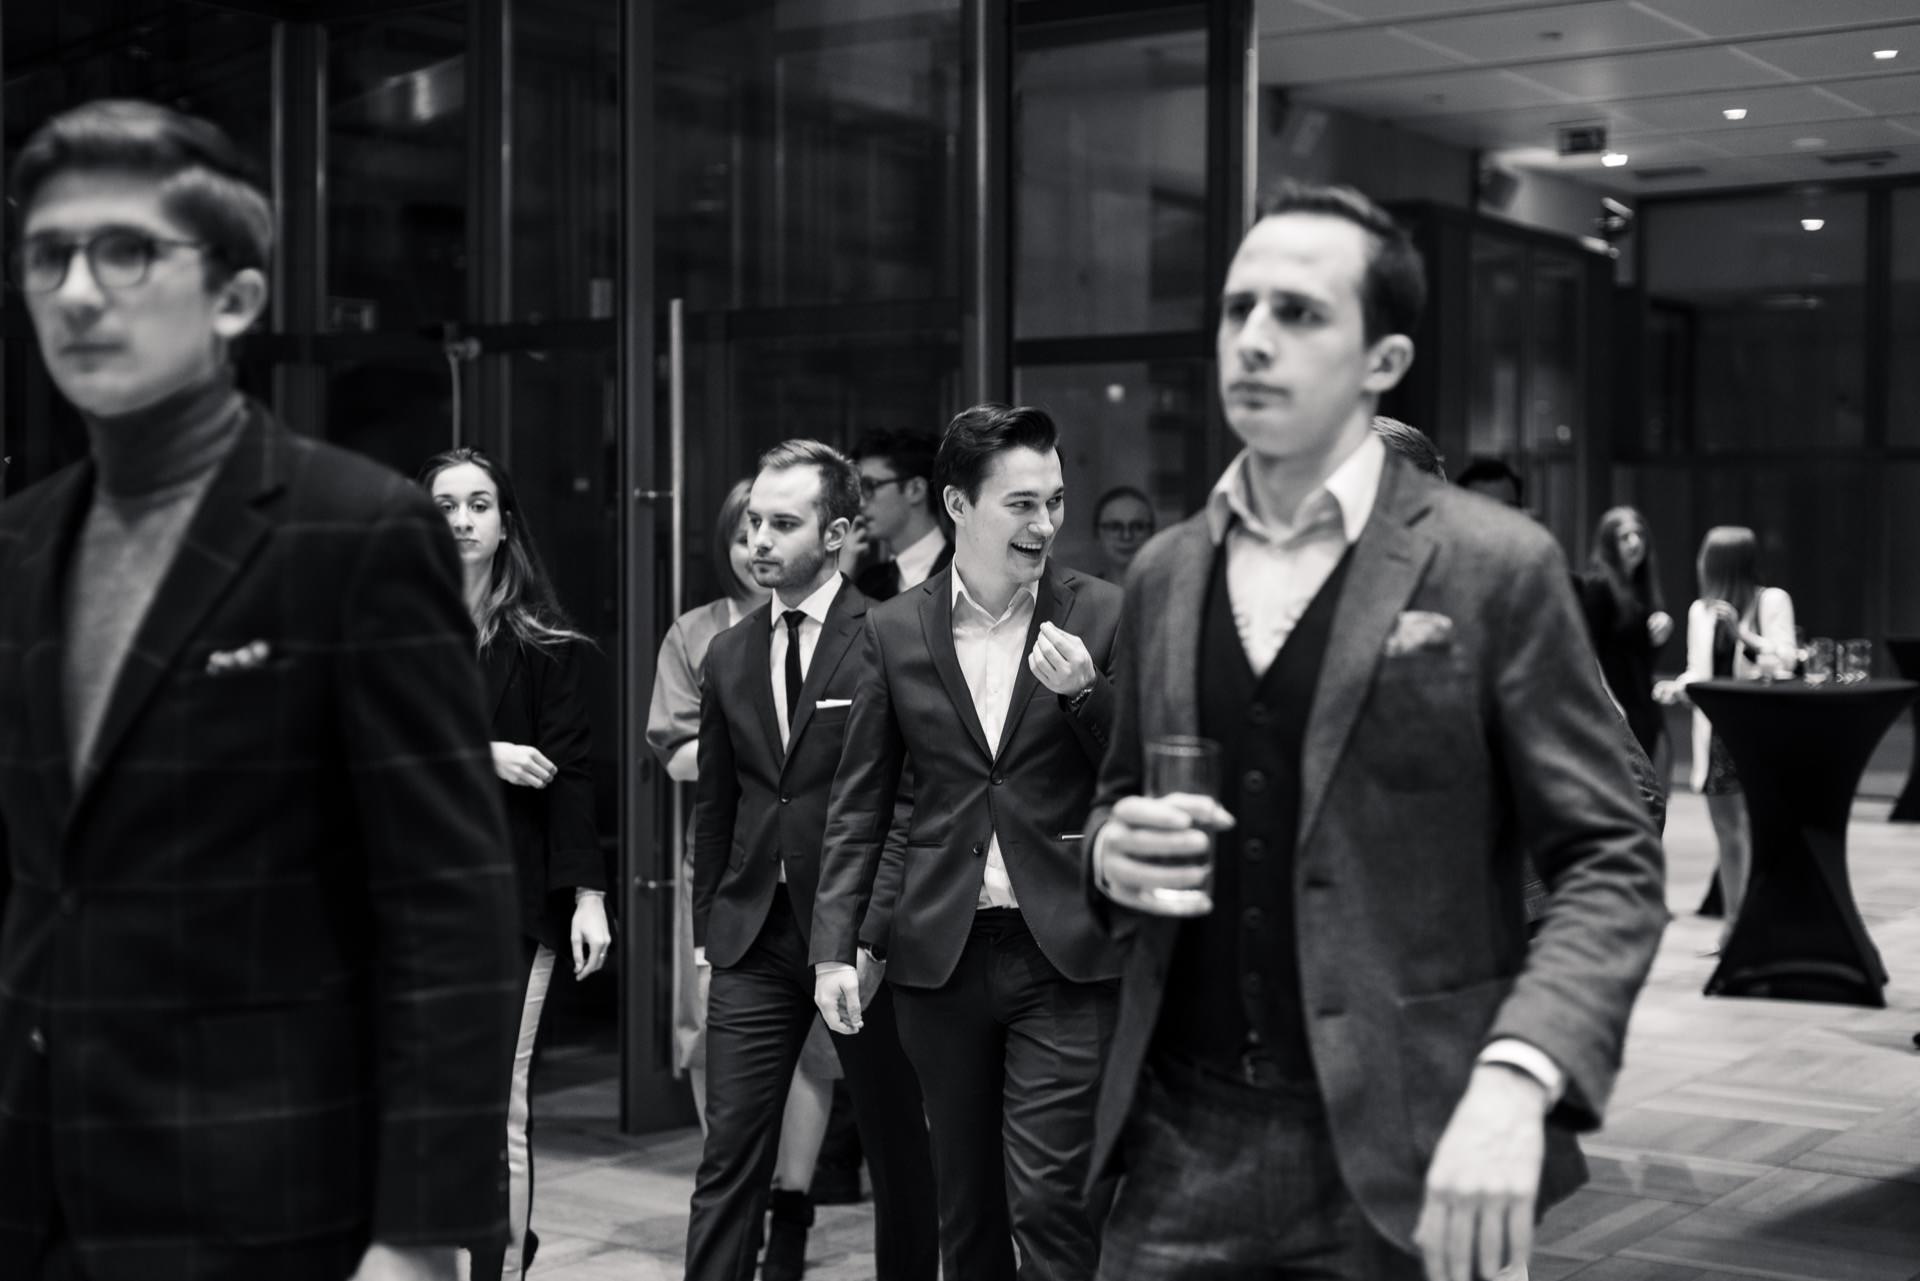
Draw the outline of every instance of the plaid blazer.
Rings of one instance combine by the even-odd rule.
[[[93,754],[74,783],[62,714],[62,577],[94,487],[87,461],[0,505],[0,1259],[31,1277],[55,1216],[91,1279],[344,1278],[368,1242],[457,1245],[504,1231],[500,1152],[517,1006],[514,879],[487,742],[481,677],[446,524],[422,493],[372,462],[288,433],[255,406],[205,497],[121,669]]]

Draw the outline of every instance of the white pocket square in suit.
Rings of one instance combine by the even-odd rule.
[[[209,654],[205,669],[207,675],[219,675],[248,670],[262,666],[271,658],[273,650],[266,640],[255,640],[247,644],[230,650],[218,650]]]
[[[852,699],[821,699],[816,702],[816,710],[828,710],[851,706]]]
[[[1384,652],[1387,657],[1403,656],[1427,649],[1445,648],[1453,633],[1453,621],[1446,615],[1427,611],[1411,610],[1400,613],[1386,643]]]

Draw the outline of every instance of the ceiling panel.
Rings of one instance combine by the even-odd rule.
[[[1553,144],[1560,126],[1577,124],[1606,124],[1611,135],[1664,132],[1650,128],[1639,119],[1637,102],[1631,115],[1616,105],[1595,107],[1578,104],[1559,103],[1549,106],[1455,115],[1429,115],[1424,118],[1421,126],[1438,136],[1467,141],[1476,146],[1491,147]]]
[[[1395,21],[1415,18],[1450,15],[1465,7],[1477,9],[1507,9],[1552,8],[1551,4],[1542,5],[1538,0],[1471,0],[1470,5],[1462,0],[1321,0],[1322,7],[1348,14],[1356,21]]]
[[[1865,108],[1811,86],[1781,85],[1711,93],[1653,98],[1638,98],[1625,105],[1627,112],[1645,128],[1665,132],[1697,130],[1717,134],[1774,125],[1853,118],[1872,114]],[[1749,113],[1742,122],[1727,122],[1722,112],[1729,108],[1743,108]]]
[[[1406,117],[1415,120],[1436,111],[1471,112],[1539,106],[1563,101],[1562,95],[1505,71],[1462,75],[1409,76],[1371,81],[1320,84],[1306,87],[1297,95],[1302,101],[1321,102],[1378,118]]]
[[[1598,101],[1721,89],[1783,82],[1787,77],[1767,70],[1723,47],[1706,47],[1655,53],[1629,54],[1529,66],[1525,73],[1531,79],[1578,98]]]
[[[1322,7],[1293,0],[1260,0],[1256,7],[1258,31],[1263,37],[1278,33],[1299,32],[1347,25],[1351,20],[1345,16]]]
[[[1920,23],[1869,30],[1747,42],[1738,47],[1801,79],[1819,79],[1840,76],[1898,75],[1920,65]],[[1876,60],[1873,51],[1888,48],[1901,50],[1900,57],[1890,61]]]
[[[1475,62],[1504,62],[1591,53],[1601,53],[1685,42],[1692,37],[1686,29],[1639,9],[1624,0],[1601,0],[1556,8],[1515,13],[1482,14],[1406,25],[1409,33],[1457,51]]]
[[[1757,35],[1796,33],[1836,27],[1904,21],[1913,16],[1913,6],[1900,0],[1639,0],[1640,6],[1691,27],[1710,39],[1727,40]]]
[[[1860,106],[1879,114],[1900,115],[1920,112],[1920,73],[1915,73],[1844,82],[1828,86],[1831,91]],[[1920,57],[1916,57],[1916,64],[1920,64]]]
[[[1736,155],[1806,155],[1811,160],[1823,152],[1843,152],[1875,148],[1911,145],[1914,140],[1895,128],[1884,117],[1848,120],[1836,120],[1803,125],[1789,125],[1722,131],[1713,136],[1714,144]],[[1819,145],[1799,145],[1801,140],[1819,140]]]
[[[1424,72],[1461,66],[1465,60],[1406,39],[1389,30],[1326,31],[1262,39],[1261,50],[1262,76],[1290,84],[1301,85],[1359,77]]]

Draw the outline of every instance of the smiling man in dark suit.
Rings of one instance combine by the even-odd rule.
[[[233,386],[226,350],[264,308],[272,209],[231,144],[215,126],[147,103],[83,106],[46,124],[22,150],[12,180],[24,231],[13,264],[51,379],[87,420],[90,457],[0,506],[0,1130],[0,1271],[56,1281],[451,1281],[459,1245],[505,1235],[501,1149],[517,1002],[514,880],[455,552],[445,522],[422,491],[370,462],[288,432]]]
[[[837,572],[838,551],[859,508],[858,476],[850,462],[824,443],[798,439],[762,454],[747,506],[752,572],[773,598],[712,642],[704,667],[695,830],[693,924],[697,963],[710,970],[707,1035],[707,1135],[692,1199],[685,1274],[689,1281],[748,1281],[754,1271],[753,1244],[773,1169],[782,1109],[804,1039],[816,1018],[808,950],[827,801],[855,692],[872,668],[865,628],[869,601]],[[933,1281],[938,1265],[932,1176],[920,1092],[894,1030],[891,1000],[870,987],[872,1026],[862,1037],[835,1037],[874,1185],[876,1270],[880,1281]]]
[[[1077,845],[1107,734],[1119,589],[1049,562],[1066,503],[1055,426],[1044,411],[987,404],[960,413],[945,432],[934,478],[956,532],[953,566],[869,615],[873,664],[857,695],[830,807],[812,941],[820,1009],[836,1032],[860,1031],[864,974],[884,965],[906,1049],[919,1073],[933,1135],[945,1276],[973,1281],[1008,1281],[1019,1242],[1021,1278],[1088,1279],[1096,1265],[1099,1225],[1085,1193],[1097,1084],[1112,1024],[1118,959],[1082,895]],[[887,846],[897,784],[910,758],[913,808],[906,844]]]
[[[1091,877],[1129,948],[1119,1026],[1100,1104],[1100,1155],[1124,1166],[1101,1268],[1111,1281],[1221,1277],[1463,1281],[1524,1269],[1537,1206],[1571,1187],[1542,1188],[1542,1158],[1555,1135],[1599,1125],[1619,1063],[1628,1015],[1664,925],[1662,848],[1634,786],[1558,547],[1531,519],[1419,474],[1370,433],[1376,401],[1405,375],[1425,289],[1421,263],[1405,231],[1357,191],[1289,185],[1264,204],[1228,270],[1217,346],[1226,419],[1245,446],[1198,515],[1161,535],[1138,556],[1125,605],[1116,727],[1092,820]],[[1219,797],[1143,797],[1145,746],[1155,738],[1200,734],[1217,741],[1223,756]],[[1160,893],[1195,889],[1205,872],[1192,861],[1217,843],[1210,910],[1198,916]],[[1521,866],[1530,854],[1551,896],[1530,946]]]

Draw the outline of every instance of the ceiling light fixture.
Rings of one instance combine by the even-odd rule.
[[[1824,219],[1818,218],[1802,218],[1801,225],[1803,229],[1810,232],[1821,230],[1825,224]]]
[[[1607,167],[1620,167],[1626,165],[1629,159],[1628,154],[1617,152],[1607,152],[1602,155],[1601,164]]]
[[[1890,60],[1898,56],[1898,49],[1884,49],[1873,51],[1873,57],[1878,60]]]
[[[1723,114],[1726,119],[1730,121],[1735,121],[1744,120],[1748,113],[1746,108],[1738,107],[1724,109]]]

